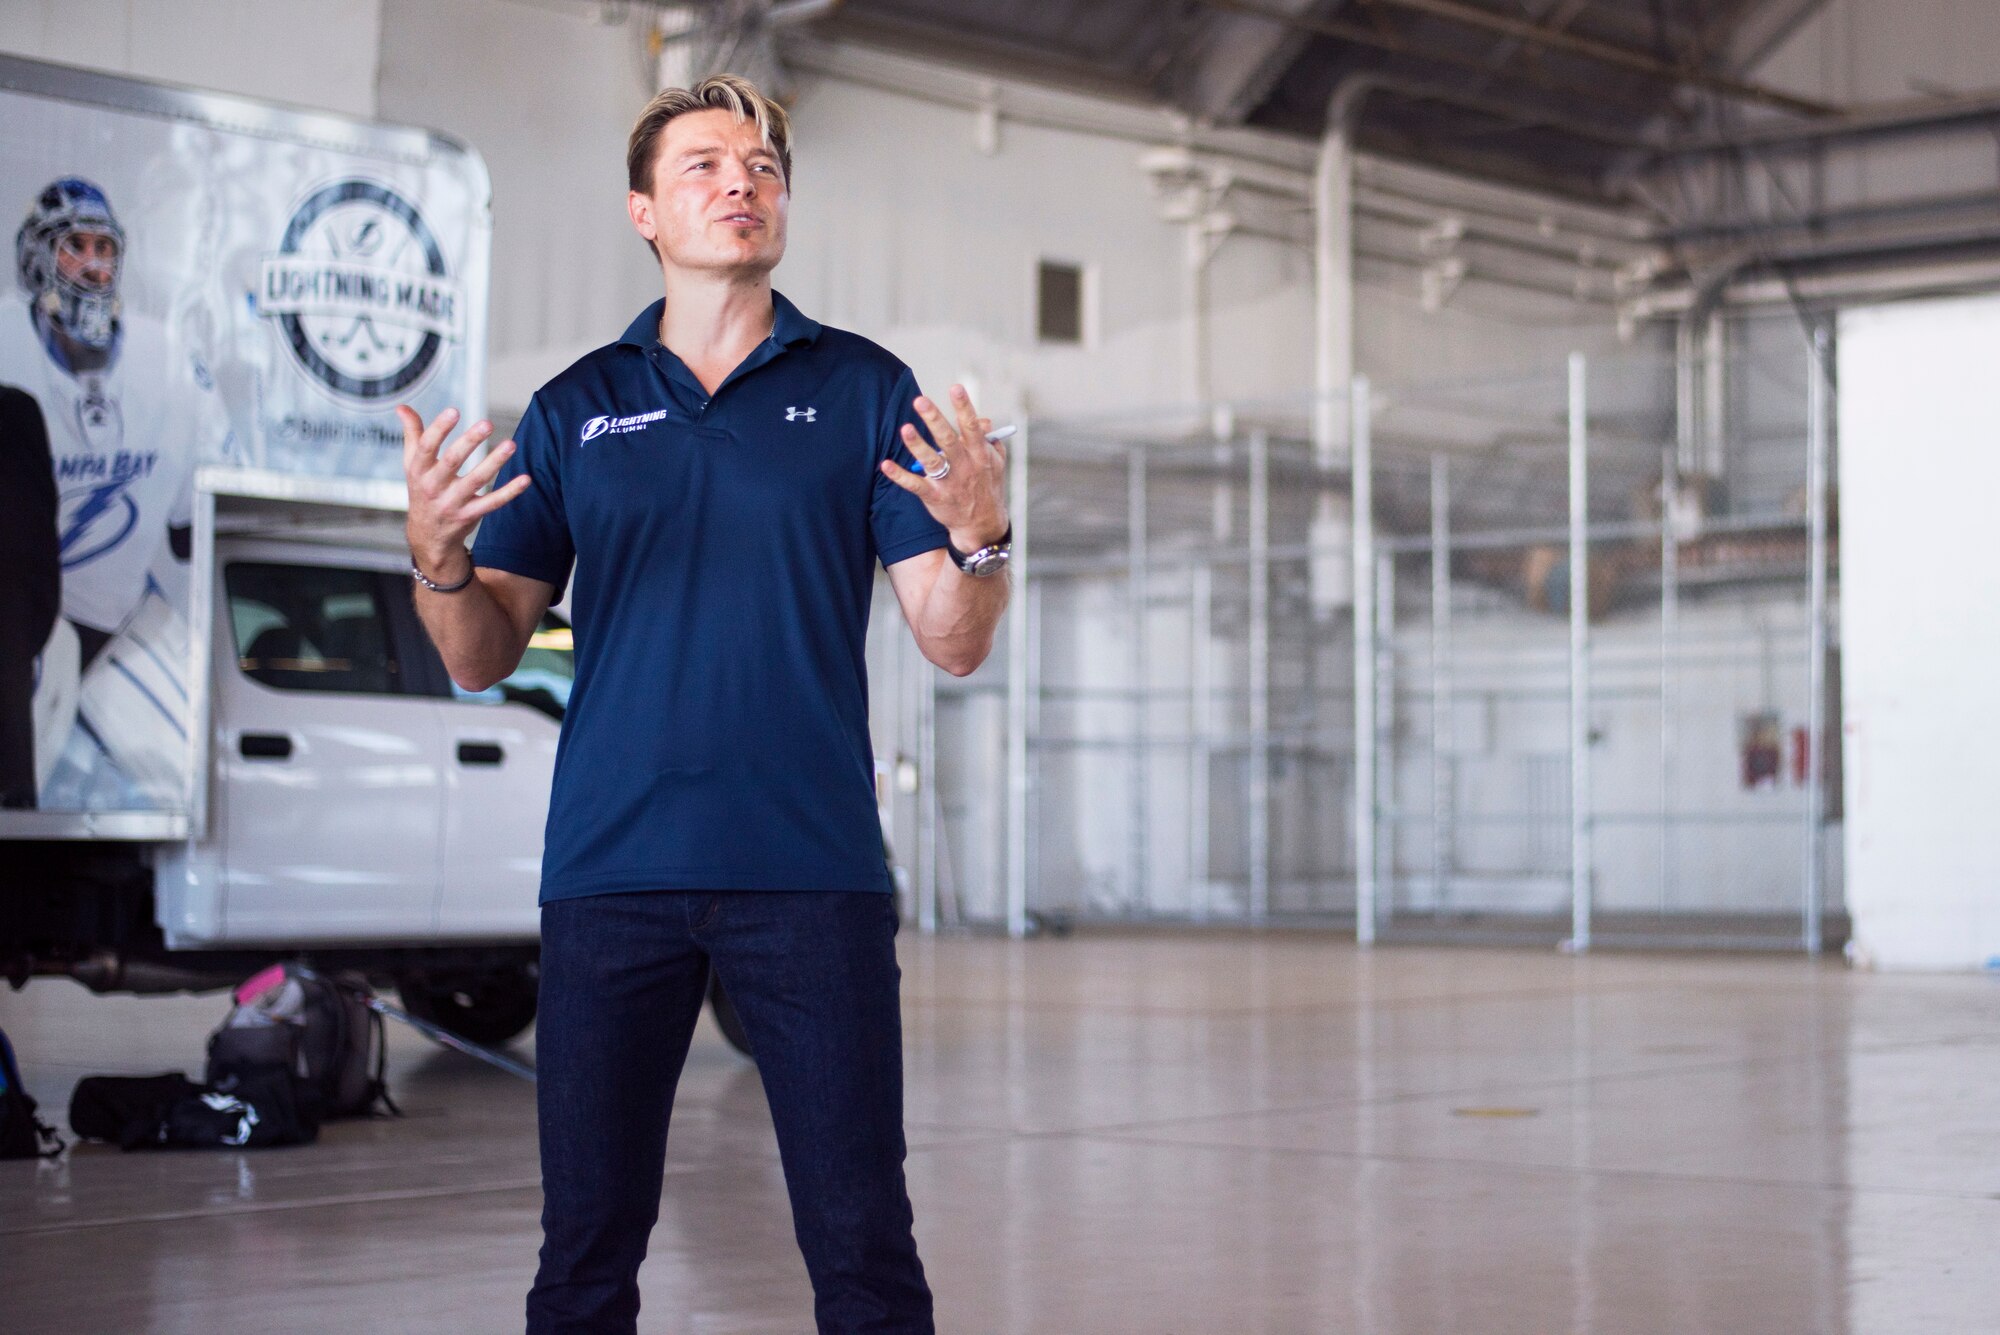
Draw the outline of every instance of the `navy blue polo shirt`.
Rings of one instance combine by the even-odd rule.
[[[864,650],[876,561],[888,565],[945,545],[946,533],[921,504],[878,472],[885,457],[912,465],[898,435],[919,389],[907,366],[859,335],[820,326],[774,292],[774,330],[711,395],[657,336],[663,301],[642,312],[618,342],[590,353],[537,391],[516,433],[518,449],[499,477],[532,474],[530,489],[483,521],[474,549],[475,564],[543,580],[561,591],[573,573],[576,677],[558,749],[543,860],[541,901],[609,892],[662,889],[889,891],[874,795]]]

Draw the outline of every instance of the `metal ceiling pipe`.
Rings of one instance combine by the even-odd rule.
[[[1991,290],[2000,285],[2000,259],[1963,259],[1921,264],[1914,263],[1791,278],[1765,278],[1731,281],[1724,290],[1730,309],[1794,305],[1800,302],[1833,304],[1887,300]],[[1648,293],[1631,304],[1631,317],[1636,320],[1680,318],[1700,300],[1698,292],[1690,286]]]
[[[1326,131],[1321,141],[1313,183],[1315,251],[1315,394],[1313,434],[1315,461],[1322,471],[1332,471],[1346,442],[1339,396],[1349,392],[1354,375],[1354,135],[1366,98],[1381,85],[1376,76],[1362,75],[1343,80],[1329,101]]]
[[[1759,127],[1684,143],[1658,145],[1652,150],[1656,158],[1679,160],[1739,153],[1806,153],[1825,146],[1956,129],[1978,129],[2000,119],[2000,93],[1986,92],[1959,98],[1885,104],[1845,109],[1837,118],[1818,122]]]
[[[1607,304],[1611,298],[1595,298],[1587,294],[1580,297],[1573,284],[1560,284],[1537,280],[1532,276],[1493,266],[1480,266],[1472,269],[1466,276],[1466,282],[1490,285],[1537,296],[1572,301],[1588,300]],[[1403,267],[1420,272],[1429,266],[1429,261],[1389,249],[1364,244],[1357,249],[1357,258],[1381,264]]]
[[[1357,384],[1354,341],[1356,232],[1354,136],[1365,100],[1379,84],[1373,76],[1363,75],[1345,79],[1329,100],[1326,130],[1316,162],[1313,193],[1315,273],[1315,391],[1313,411],[1314,463],[1323,477],[1309,531],[1309,543],[1317,553],[1352,546],[1353,535],[1360,532],[1357,505],[1367,506],[1366,486],[1355,482],[1352,496],[1338,492],[1328,476],[1343,462],[1353,462],[1354,431],[1366,429],[1361,417],[1367,411]],[[1323,619],[1351,604],[1362,614],[1356,591],[1372,580],[1372,565],[1365,562],[1315,559],[1308,566],[1310,598],[1316,617]]]
[[[1629,151],[1657,152],[1658,141],[1621,132],[1599,121],[1567,116],[1542,109],[1529,108],[1464,93],[1444,85],[1372,72],[1348,77],[1335,92],[1332,101],[1337,101],[1350,82],[1365,81],[1371,91],[1381,91],[1453,107],[1513,123],[1516,127],[1552,130],[1600,146]]]
[[[2000,214],[2000,191],[1982,190],[1949,195],[1906,199],[1819,211],[1807,217],[1791,218],[1730,217],[1667,229],[1657,233],[1657,241],[1664,244],[1695,244],[1804,233],[1823,237],[1829,229],[1908,220],[1921,220],[1969,213]]]

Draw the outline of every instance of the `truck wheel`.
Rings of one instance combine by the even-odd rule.
[[[396,988],[406,1010],[415,1017],[437,1025],[466,1040],[488,1047],[503,1044],[523,1033],[535,1019],[538,996],[538,974],[532,962],[523,962],[478,972],[412,972],[398,976]]]
[[[712,1015],[727,1041],[739,1052],[745,1056],[754,1058],[748,1039],[734,1005],[725,992],[717,973],[711,968],[707,993]]]

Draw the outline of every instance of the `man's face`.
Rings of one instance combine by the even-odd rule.
[[[110,233],[96,230],[78,229],[65,233],[56,245],[55,254],[59,274],[63,280],[87,291],[108,292],[117,282],[120,255],[118,240]]]
[[[776,154],[766,146],[753,119],[738,119],[730,110],[717,108],[683,115],[669,122],[659,138],[651,195],[632,191],[627,203],[635,227],[657,246],[667,269],[729,273],[768,273],[784,254],[789,197]]]

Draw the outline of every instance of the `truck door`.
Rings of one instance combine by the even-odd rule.
[[[538,899],[544,835],[557,742],[573,679],[571,629],[553,610],[545,615],[514,674],[484,692],[467,692],[442,677],[448,697],[440,702],[446,760],[439,925],[443,935],[460,937],[533,936],[539,931]]]
[[[394,577],[371,569],[231,559],[223,568],[227,617],[218,618],[216,811],[225,852],[225,932],[230,939],[339,940],[428,937],[435,931],[443,777],[438,707],[406,669],[386,610]]]

